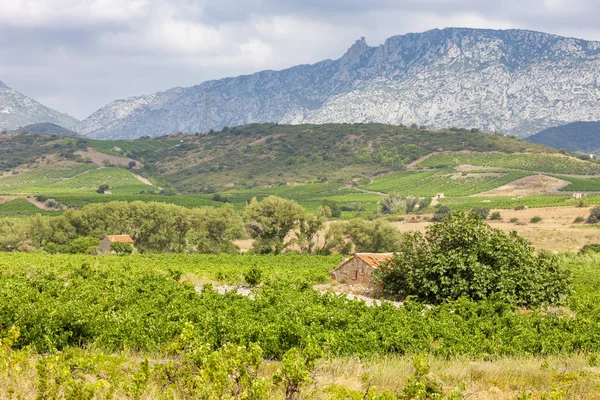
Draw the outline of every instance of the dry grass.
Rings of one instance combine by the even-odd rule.
[[[515,399],[525,394],[529,395],[528,399],[600,399],[600,367],[589,365],[590,356],[575,355],[570,357],[526,358],[514,358],[508,357],[492,361],[461,359],[449,360],[430,358],[431,370],[429,376],[432,380],[441,383],[447,394],[461,385],[464,399],[493,400]],[[413,371],[411,358],[390,356],[367,359],[351,358],[335,358],[320,362],[314,375],[315,383],[306,389],[304,399],[349,399],[355,397],[331,396],[331,387],[343,388],[345,393],[363,394],[368,386],[377,391],[389,391],[397,394],[401,393]],[[37,394],[37,379],[35,367],[36,357],[30,357],[28,366],[21,371],[9,373],[0,373],[0,399],[35,399]],[[141,398],[150,399],[160,398],[161,387],[151,384]],[[279,362],[266,362],[261,372],[266,376],[272,376],[280,367]],[[128,361],[132,365],[139,364],[143,358],[139,355],[129,354]],[[131,398],[124,391],[118,390],[114,399],[124,399]],[[280,393],[273,393],[272,399],[283,398]],[[165,361],[163,359],[151,360],[151,364]],[[131,376],[123,376],[124,380],[130,380]]]

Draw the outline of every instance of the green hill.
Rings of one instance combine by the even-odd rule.
[[[576,122],[556,127],[549,128],[527,138],[528,141],[540,144],[557,149],[563,149],[567,151],[600,154],[600,121],[592,122]]]
[[[201,135],[173,135],[152,139],[105,141],[21,133],[0,135],[0,195],[38,195],[55,199],[62,205],[78,207],[91,203],[115,200],[131,201],[135,200],[168,202],[189,207],[209,205],[217,206],[228,200],[240,209],[252,197],[262,198],[272,194],[293,199],[310,210],[317,210],[325,200],[334,200],[346,210],[355,213],[370,213],[377,209],[377,203],[386,193],[395,192],[416,196],[429,196],[442,191],[449,198],[465,197],[490,190],[527,176],[539,173],[561,175],[600,175],[600,164],[567,156],[541,145],[499,135],[460,129],[432,130],[375,124],[284,125],[270,124],[254,124]],[[135,169],[111,166],[116,156],[134,160],[138,163]],[[576,188],[600,189],[598,181],[580,177]],[[103,184],[109,185],[110,195],[95,192]]]

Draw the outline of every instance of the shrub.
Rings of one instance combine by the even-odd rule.
[[[537,223],[541,221],[543,219],[539,216],[535,216],[531,218],[530,222],[533,223]]]
[[[519,218],[514,217],[510,219],[510,222],[513,223],[517,223],[519,220]]]
[[[421,211],[425,210],[428,206],[429,207],[432,201],[432,198],[430,197],[421,198],[418,204],[418,210]]]
[[[488,216],[490,212],[489,208],[485,207],[475,207],[470,211],[471,213],[476,215],[482,219],[483,220],[487,219]]]
[[[414,232],[406,235],[396,256],[389,262],[389,268],[379,268],[375,276],[381,283],[385,292],[402,298],[413,296],[427,304],[436,304],[464,297],[474,300],[492,298],[518,306],[535,306],[561,303],[570,291],[570,274],[561,269],[556,258],[545,253],[536,254],[534,247],[525,239],[520,237],[514,232],[508,234],[499,229],[492,228],[474,214],[450,213],[443,222],[430,226],[425,234]]]
[[[590,212],[590,214],[587,220],[588,223],[596,223],[600,222],[600,206],[595,206]]]
[[[600,253],[600,244],[587,244],[583,246],[579,252],[579,254],[598,253]]]
[[[256,286],[261,283],[262,277],[262,272],[258,267],[254,266],[248,270],[244,273],[244,279],[248,285],[252,286]]]
[[[110,247],[112,251],[113,251],[117,254],[131,254],[133,250],[132,246],[130,244],[119,242],[113,242]]]
[[[493,212],[490,217],[490,220],[501,220],[501,216],[500,212],[496,211],[497,212]]]
[[[586,219],[583,217],[579,216],[575,218],[574,222],[576,223],[580,223],[584,221]]]
[[[81,237],[73,240],[66,248],[66,252],[72,254],[83,254],[90,253],[90,250],[95,250],[98,245],[100,241],[99,239],[91,237]]]
[[[407,207],[406,197],[396,194],[389,194],[380,202],[380,206],[382,214],[393,214],[406,207]]]
[[[519,205],[515,207],[514,210],[518,211],[523,210],[525,210],[526,206],[524,205]]]
[[[436,210],[431,220],[435,222],[442,222],[451,211],[451,209],[447,206],[441,206],[436,209]]]

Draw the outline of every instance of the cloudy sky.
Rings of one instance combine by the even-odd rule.
[[[364,35],[371,46],[379,45],[389,36],[452,26],[484,28],[523,28],[600,41],[599,11],[595,0],[224,0],[0,0],[0,80],[15,89],[51,107],[79,118],[84,118],[110,101],[179,86],[191,86],[205,80],[250,73],[265,69],[279,69],[302,63],[311,63],[328,58],[339,58],[356,39]]]

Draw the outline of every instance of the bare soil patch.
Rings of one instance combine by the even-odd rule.
[[[530,195],[549,194],[557,192],[561,188],[569,184],[570,182],[560,179],[544,175],[532,175],[514,181],[505,185],[486,192],[482,192],[474,196],[523,196]]]
[[[506,232],[515,231],[521,236],[529,240],[537,250],[554,253],[569,252],[577,252],[586,244],[600,243],[600,228],[582,223],[573,223],[576,217],[588,218],[591,207],[549,207],[547,208],[535,208],[523,210],[491,210],[500,212],[502,219],[498,221],[485,221],[493,227],[499,228]],[[424,232],[431,223],[421,219],[412,221],[392,222],[393,226],[401,232],[417,231]],[[542,220],[536,224],[530,222],[534,216],[539,216]],[[518,218],[517,223],[509,221],[514,218]]]
[[[132,169],[138,169],[143,167],[143,164],[136,160],[129,158],[110,155],[88,148],[87,151],[78,151],[75,153],[79,155],[84,158],[89,157],[93,163],[100,166],[104,166],[104,160],[108,160],[111,165],[118,166],[128,166],[130,162],[135,162],[136,166]]]

